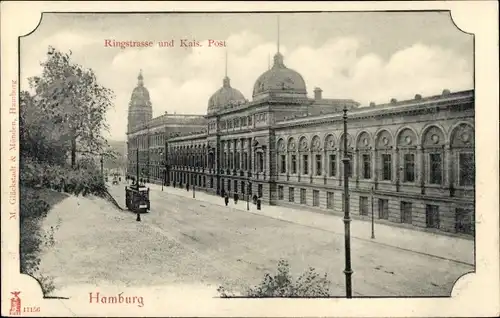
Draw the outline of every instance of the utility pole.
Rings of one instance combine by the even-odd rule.
[[[343,124],[344,136],[343,144],[344,150],[343,157],[344,171],[344,215],[345,237],[345,270],[344,270],[346,282],[346,298],[352,298],[352,276],[351,261],[350,238],[350,224],[351,220],[350,216],[349,197],[349,172],[350,174],[349,160],[347,146],[348,146],[347,139],[347,106],[344,106]]]

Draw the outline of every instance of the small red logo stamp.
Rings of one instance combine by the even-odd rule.
[[[11,315],[20,315],[21,311],[21,300],[19,296],[18,295],[22,292],[16,291],[10,293],[15,296],[11,298],[10,316]]]

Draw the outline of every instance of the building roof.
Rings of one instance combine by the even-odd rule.
[[[229,77],[226,76],[223,80],[223,86],[218,90],[209,98],[208,105],[207,114],[210,115],[215,113],[221,110],[229,108],[231,106],[238,105],[246,102],[246,100],[242,93],[238,90],[231,87]]]
[[[151,105],[150,100],[150,95],[148,90],[144,85],[142,70],[141,70],[138,76],[138,83],[136,87],[134,89],[131,96],[131,105],[135,106],[136,105],[144,106],[145,105]]]
[[[281,53],[277,52],[274,57],[274,64],[270,69],[259,76],[254,85],[253,94],[253,99],[270,92],[277,92],[306,97],[307,93],[305,82],[302,76],[297,72],[286,67],[283,61],[283,56]]]

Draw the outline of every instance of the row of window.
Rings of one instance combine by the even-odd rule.
[[[164,146],[165,142],[165,136],[161,134],[157,134],[159,135],[150,135],[148,136],[146,135],[135,138],[131,138],[130,141],[129,148],[135,149],[136,148],[144,149],[153,146]]]
[[[455,212],[455,231],[458,233],[472,234],[474,229],[474,219],[473,210],[461,208],[457,208]],[[439,205],[427,205],[426,206],[426,227],[440,229],[440,222]],[[400,204],[400,223],[412,224],[412,203],[403,201]],[[388,220],[389,218],[389,208],[388,199],[377,199],[378,211],[378,218]],[[359,196],[359,215],[368,215],[370,210],[369,203],[369,198],[365,196]],[[334,210],[334,192],[326,191],[326,208]],[[320,206],[320,190],[312,190],[313,198],[312,206],[316,207]],[[299,204],[307,205],[307,189],[301,187],[300,193]],[[295,188],[289,186],[288,191],[288,202],[295,203]],[[284,200],[284,186],[278,186],[278,200]],[[342,193],[341,203],[342,201],[342,212],[344,209],[344,194]]]
[[[220,125],[221,129],[228,129],[237,128],[241,127],[252,126],[252,116],[247,116],[243,117],[225,120],[220,122]],[[216,125],[211,125],[211,128],[214,129]]]
[[[473,153],[468,152],[458,153],[458,169],[459,173],[458,178],[460,186],[473,186],[475,181],[475,166]],[[429,183],[438,185],[443,183],[443,162],[441,153],[430,153],[428,163],[429,179]],[[404,154],[403,159],[403,182],[415,182],[416,176],[415,154]],[[392,180],[393,175],[392,160],[392,154],[381,154],[380,158],[381,162],[381,180]],[[372,169],[371,154],[362,154],[360,158],[360,179],[372,179]],[[337,154],[330,154],[328,157],[328,166],[327,175],[331,177],[337,176]],[[317,177],[323,175],[322,164],[323,166],[323,155],[315,155],[314,160],[314,173]],[[293,154],[290,157],[289,170],[291,174],[297,174],[298,170],[297,163],[297,155]],[[301,174],[309,175],[309,155],[303,154],[302,161]],[[282,175],[287,172],[286,155],[280,155],[279,166],[279,171]],[[348,153],[349,163],[348,175],[352,178],[353,164],[352,155]]]
[[[475,166],[473,153],[468,152],[458,153],[458,177],[459,185],[464,186],[473,186],[475,181]],[[427,163],[429,180],[429,184],[434,184],[439,185],[443,183],[443,162],[441,153],[429,153]],[[241,162],[238,154],[231,153],[222,155],[222,169],[239,169],[248,170],[252,163],[247,153],[243,152]],[[415,182],[416,178],[415,154],[404,154],[403,159],[403,182]],[[392,181],[393,173],[393,169],[392,154],[380,154],[381,165],[380,176],[381,180]],[[188,157],[175,157],[174,165],[182,165],[196,167],[206,166],[206,157],[202,155]],[[372,163],[370,154],[362,154],[360,165],[360,179],[372,179]],[[337,154],[330,154],[328,157],[328,164],[327,175],[331,177],[339,176],[337,166]],[[264,152],[257,152],[254,171],[263,172],[265,165]],[[314,173],[317,177],[323,175],[322,164],[323,166],[323,155],[315,155]],[[289,170],[291,174],[297,174],[298,170],[297,155],[294,154],[290,156],[290,163]],[[302,159],[301,174],[309,175],[309,155],[302,155]],[[278,162],[279,168],[279,172],[283,174],[287,172],[286,156],[281,154]],[[349,154],[349,166],[348,175],[352,178],[353,164],[352,155]],[[208,157],[208,167],[213,169],[214,163],[214,157],[211,152]]]
[[[246,181],[231,180],[227,180],[221,179],[221,189],[223,192],[226,191],[230,193],[239,193],[243,195],[252,195],[252,184]],[[171,174],[172,182],[180,183],[185,184],[189,183],[195,186],[203,187],[207,187],[207,177],[199,175],[191,175],[181,172],[172,172]],[[263,193],[263,185],[258,183],[257,190],[258,197],[262,197]],[[208,185],[211,189],[215,188],[214,178],[210,176]],[[161,179],[160,173],[156,175],[157,179]]]

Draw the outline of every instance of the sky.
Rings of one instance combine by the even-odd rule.
[[[142,68],[145,86],[150,93],[154,117],[165,113],[206,114],[208,98],[222,86],[227,56],[227,73],[231,80],[231,86],[241,91],[247,100],[252,100],[252,90],[256,79],[268,69],[269,62],[277,51],[279,33],[279,50],[284,56],[284,64],[304,76],[309,97],[313,97],[314,87],[321,87],[324,98],[354,99],[364,106],[371,102],[386,103],[392,98],[400,100],[413,98],[416,93],[424,96],[440,94],[444,88],[454,91],[473,89],[473,37],[456,28],[447,12],[357,12],[351,13],[269,13],[97,14],[44,14],[40,26],[30,34],[21,38],[20,56],[21,60],[21,90],[29,90],[27,78],[41,74],[40,62],[46,59],[47,48],[50,44],[60,51],[71,52],[75,62],[94,70],[99,83],[115,92],[114,107],[108,111],[107,118],[110,130],[106,137],[113,140],[126,140],[127,112],[132,91],[137,85],[137,76]],[[105,47],[105,40],[126,41],[154,41],[153,47],[143,48]],[[180,47],[180,39],[199,41],[204,46],[195,48]],[[208,47],[208,40],[225,41],[227,47]],[[158,47],[158,41],[169,41],[174,39],[175,47]]]

